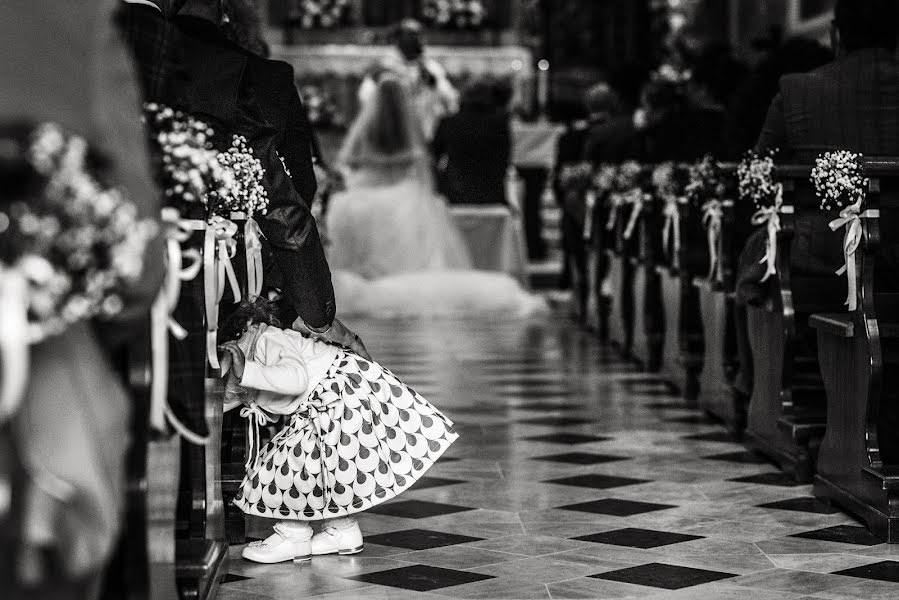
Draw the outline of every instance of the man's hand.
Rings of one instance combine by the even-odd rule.
[[[319,333],[309,329],[302,320],[301,318],[297,318],[292,327],[295,330],[320,340],[345,347],[355,353],[367,360],[372,360],[361,339],[338,319],[335,318],[329,330],[323,333]]]

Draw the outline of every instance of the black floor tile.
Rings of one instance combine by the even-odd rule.
[[[873,535],[864,527],[852,525],[840,525],[796,534],[791,537],[824,541],[845,543],[866,546],[878,545],[884,543],[883,541]]]
[[[734,574],[656,563],[649,564],[593,575],[592,578],[672,590],[686,588],[731,578],[738,576]]]
[[[473,508],[418,500],[403,500],[405,501],[390,502],[376,506],[367,511],[371,513],[405,518],[418,519],[457,513],[473,510]]]
[[[585,466],[592,465],[603,464],[622,461],[631,459],[631,457],[625,457],[597,454],[578,452],[572,452],[563,454],[535,457],[531,460],[535,460]]]
[[[609,441],[611,438],[606,437],[563,432],[522,438],[525,441],[543,442],[569,445],[573,445],[597,442]]]
[[[685,436],[683,439],[687,440],[700,441],[731,443],[737,443],[737,441],[731,433],[724,431],[717,431],[708,433]]]
[[[411,529],[402,531],[366,536],[366,543],[403,548],[418,551],[480,541],[484,538],[473,537],[446,533],[422,529]]]
[[[880,562],[853,568],[836,572],[833,574],[888,582],[899,583],[899,562],[895,561],[884,561]]]
[[[651,388],[638,387],[634,388],[628,388],[627,392],[635,396],[652,397],[674,397],[678,395],[676,392],[666,387]]]
[[[667,382],[659,378],[653,377],[645,377],[641,378],[636,378],[626,379],[621,381],[622,386],[630,388],[635,387],[640,387],[649,386],[657,388],[663,388],[667,390],[671,389]]]
[[[411,489],[418,491],[431,488],[442,487],[461,484],[468,482],[460,480],[427,476],[423,476],[416,482],[414,484]]]
[[[592,420],[568,417],[544,417],[540,418],[528,419],[516,421],[518,424],[533,425],[563,427],[588,424],[593,422]]]
[[[423,592],[487,580],[495,578],[488,575],[422,565],[415,565],[371,573],[349,578],[356,581],[391,587]]]
[[[707,460],[723,461],[741,464],[770,464],[770,462],[756,453],[747,451],[740,451],[701,457]]]
[[[672,505],[658,504],[610,498],[588,502],[558,507],[563,510],[575,511],[621,517],[625,517],[674,508],[677,506]]]
[[[732,482],[749,483],[782,487],[797,487],[803,485],[797,482],[795,478],[792,474],[780,472],[773,472],[771,473],[765,473],[737,478],[727,480]]]
[[[824,503],[813,497],[803,497],[792,499],[784,500],[758,505],[759,508],[785,510],[818,514],[836,514],[840,512],[838,508]]]
[[[705,537],[660,531],[635,528],[625,528],[616,530],[572,538],[581,541],[643,549],[649,549],[696,540]]]
[[[545,481],[543,483],[600,489],[609,489],[646,483],[650,483],[650,480],[639,479],[597,474],[588,474]]]
[[[692,410],[696,408],[684,402],[670,402],[653,402],[646,405],[646,408],[653,410]]]
[[[220,584],[224,584],[243,581],[252,579],[251,577],[230,573],[222,577]]]

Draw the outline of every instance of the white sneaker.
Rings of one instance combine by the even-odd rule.
[[[278,563],[287,561],[302,562],[311,560],[311,528],[292,531],[290,527],[286,527],[279,523],[274,526],[274,533],[264,540],[250,543],[242,551],[243,558],[254,562],[268,564]]]
[[[333,525],[326,525],[321,532],[314,534],[311,543],[312,556],[316,556],[332,554],[349,555],[360,553],[363,549],[363,537],[358,523],[354,522],[337,528]]]

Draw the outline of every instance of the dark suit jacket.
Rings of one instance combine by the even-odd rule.
[[[452,204],[505,204],[505,179],[511,156],[511,133],[507,115],[491,109],[463,108],[459,113],[445,118],[439,123],[432,145],[435,158],[447,161],[441,188]]]
[[[822,151],[838,149],[850,150],[874,156],[899,156],[899,62],[893,54],[885,50],[867,49],[854,52],[810,73],[786,75],[781,79],[780,93],[773,102],[757,144],[757,149],[778,148],[782,151],[780,160],[810,162]]]
[[[256,216],[269,251],[264,254],[267,284],[279,287],[295,313],[312,327],[320,328],[331,323],[336,313],[334,294],[329,270],[317,227],[309,209],[316,187],[312,166],[309,130],[293,80],[292,69],[283,63],[264,59],[246,51],[225,39],[216,26],[206,20],[192,17],[177,17],[174,22],[185,39],[185,59],[190,77],[200,88],[187,94],[188,110],[201,114],[211,106],[226,114],[233,106],[237,112],[224,120],[229,133],[239,133],[247,137],[266,170],[266,185],[270,202],[267,214]],[[293,179],[287,178],[277,154],[284,157]],[[223,75],[224,81],[210,85],[214,74]]]
[[[606,163],[612,163],[616,164],[626,160],[638,158],[641,152],[640,137],[634,126],[632,116],[625,115],[592,124],[586,136],[583,152],[583,159],[595,165]]]
[[[893,54],[885,50],[866,49],[854,52],[812,72],[783,76],[780,85],[780,93],[772,103],[757,145],[758,150],[777,148],[781,150],[780,162],[811,163],[819,153],[830,150],[850,150],[872,156],[899,156],[899,64]],[[828,274],[843,263],[841,238],[826,227],[829,217],[822,213],[797,219],[793,250],[797,273]],[[754,287],[757,276],[750,272],[763,250],[762,242],[751,238],[740,262],[748,266],[739,278],[747,284],[739,292],[740,297],[752,299],[760,294]],[[882,253],[885,268],[896,271],[897,247],[886,244]],[[884,227],[893,231],[898,224],[884,221]],[[763,231],[752,236],[762,236]]]

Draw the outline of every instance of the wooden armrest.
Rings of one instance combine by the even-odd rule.
[[[814,329],[839,337],[846,338],[854,338],[854,326],[853,315],[849,313],[841,314],[814,314],[809,319],[809,326]]]

